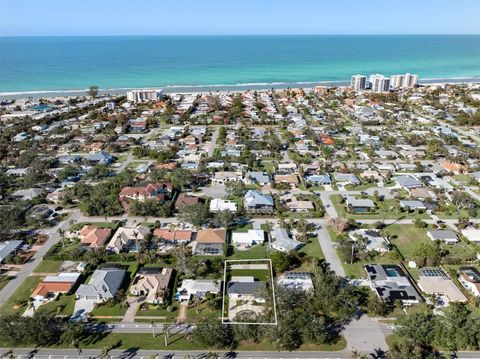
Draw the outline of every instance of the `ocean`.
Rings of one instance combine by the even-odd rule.
[[[165,87],[169,89],[274,87],[287,85],[300,87],[320,83],[345,83],[355,73],[369,74],[378,73],[387,75],[409,72],[418,74],[421,80],[470,79],[480,77],[480,35],[330,35],[286,36],[161,36],[63,37],[0,37],[0,95],[54,91],[77,91],[96,85],[103,89],[119,89],[149,87]]]

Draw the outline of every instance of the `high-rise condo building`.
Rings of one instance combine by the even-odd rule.
[[[414,74],[406,73],[407,74],[392,75],[391,78],[390,83],[392,88],[396,89],[401,88],[408,88],[415,87],[418,83],[418,75]]]
[[[365,90],[367,86],[367,80],[366,76],[358,74],[351,77],[351,86],[353,90],[358,91]]]
[[[127,99],[128,101],[137,102],[137,103],[142,102],[157,101],[160,97],[161,96],[163,91],[162,90],[154,89],[144,89],[140,90],[135,90],[127,91]]]
[[[390,79],[385,77],[384,76],[379,74],[375,74],[370,76],[369,80],[371,87],[372,91],[381,93],[382,92],[389,92],[390,88]]]

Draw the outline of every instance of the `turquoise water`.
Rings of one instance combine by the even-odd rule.
[[[294,83],[348,80],[355,73],[382,73],[386,75],[405,72],[418,73],[421,79],[432,78],[480,77],[480,35],[410,36],[197,36],[93,37],[0,37],[0,93],[11,92],[84,89],[96,84],[103,89],[142,87],[249,84]]]

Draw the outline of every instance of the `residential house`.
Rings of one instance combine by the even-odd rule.
[[[253,172],[251,171],[246,173],[245,178],[245,182],[248,186],[248,184],[253,184],[262,186],[266,185],[270,183],[270,177],[269,175],[264,173],[265,172]]]
[[[104,151],[100,151],[95,153],[88,155],[90,156],[85,157],[85,160],[90,163],[95,165],[98,164],[103,164],[107,165],[112,163],[114,160],[113,156],[108,153]]]
[[[119,227],[107,245],[105,249],[109,252],[117,253],[126,252],[138,252],[140,242],[144,242],[150,233],[150,228],[139,226],[135,228],[129,227]]]
[[[103,246],[110,236],[113,231],[109,228],[101,228],[94,225],[86,225],[78,232],[78,236],[80,239],[80,245],[83,246],[93,248],[98,248]]]
[[[200,198],[196,196],[188,195],[184,193],[180,193],[175,202],[175,207],[177,210],[184,206],[189,206],[197,204],[202,202]]]
[[[459,241],[457,235],[454,231],[450,230],[428,230],[427,232],[427,236],[433,241],[439,241],[451,244],[457,243]]]
[[[37,188],[32,188],[28,189],[18,190],[11,195],[11,197],[17,200],[31,200],[37,197],[45,192],[43,189]]]
[[[289,184],[290,188],[295,188],[297,187],[299,183],[298,178],[296,174],[278,174],[274,176],[274,181],[277,183]]]
[[[313,291],[314,287],[311,277],[310,273],[306,272],[287,271],[282,275],[278,278],[277,282],[279,286],[287,289],[291,289],[300,290],[306,292]]]
[[[223,185],[228,182],[241,181],[242,181],[243,177],[242,173],[240,172],[230,172],[220,171],[215,173],[212,179],[212,185]]]
[[[386,238],[382,236],[378,230],[372,229],[359,229],[349,232],[349,236],[352,240],[356,242],[361,241],[365,244],[365,251],[375,251],[380,253],[384,253],[389,251],[389,247],[390,247],[389,243]]]
[[[196,240],[194,246],[194,253],[201,255],[223,255],[224,247],[226,240],[226,235],[227,233],[225,229],[202,229],[197,232]]]
[[[465,296],[455,284],[441,268],[419,268],[419,276],[418,285],[422,291],[430,295],[436,295],[441,297],[435,304],[442,306],[448,306],[449,302],[467,302],[467,298]]]
[[[272,195],[266,195],[254,190],[250,190],[246,192],[244,199],[244,204],[247,212],[254,213],[273,213],[274,207],[274,201]]]
[[[480,274],[479,270],[474,267],[459,267],[459,275],[458,279],[460,283],[476,297],[480,297]]]
[[[265,303],[265,298],[263,297],[261,289],[264,282],[259,281],[255,281],[255,278],[250,276],[241,276],[237,277],[232,277],[231,281],[227,285],[226,291],[230,301],[235,301],[240,300],[246,302],[250,302]]]
[[[23,244],[23,240],[7,240],[9,241],[0,242],[0,264],[4,262],[7,257],[16,253],[20,248]]]
[[[318,186],[319,185],[331,185],[332,183],[331,177],[327,174],[319,175],[312,174],[314,175],[309,175],[305,177],[305,181],[309,183],[311,183]]]
[[[422,298],[409,279],[398,265],[367,264],[365,267],[370,283],[371,288],[372,288],[383,302],[393,302],[399,300],[405,305],[415,304],[419,303]]]
[[[173,245],[180,244],[188,244],[192,240],[194,232],[190,230],[180,230],[161,228],[156,228],[153,232],[153,236],[158,238],[168,243],[175,244]]]
[[[409,190],[415,188],[423,187],[423,183],[416,178],[412,176],[408,175],[402,175],[400,176],[396,176],[395,179],[397,183],[398,186],[407,190]]]
[[[134,278],[130,289],[130,293],[137,296],[144,296],[146,297],[145,301],[150,304],[163,304],[168,297],[173,275],[173,268],[143,268],[138,271]]]
[[[480,243],[480,229],[477,229],[473,227],[471,227],[461,230],[462,235],[472,242]]]
[[[210,212],[214,212],[212,213],[224,211],[235,212],[237,211],[237,205],[235,202],[219,198],[215,198],[210,201]]]
[[[231,238],[231,242],[236,248],[243,249],[247,249],[255,245],[263,243],[265,240],[265,234],[263,230],[250,229],[246,232],[232,232]]]
[[[350,196],[346,196],[345,200],[346,206],[349,211],[353,213],[367,213],[376,208],[375,203],[370,199],[358,199],[354,197]]]
[[[43,301],[50,298],[54,298],[60,294],[66,294],[70,292],[76,284],[78,280],[82,273],[61,273],[57,275],[51,275],[47,276],[41,281],[33,292],[31,296],[33,298],[37,301]]]
[[[175,296],[177,301],[182,302],[187,302],[193,297],[204,299],[209,293],[213,295],[219,295],[221,288],[221,282],[216,280],[200,279],[184,279],[178,288]]]
[[[77,290],[76,293],[77,298],[87,300],[92,300],[98,303],[113,298],[123,285],[126,275],[126,271],[121,269],[97,269],[93,274],[88,284],[81,284]]]
[[[361,184],[361,182],[357,177],[355,174],[351,174],[337,173],[339,174],[334,174],[334,178],[336,182],[338,182],[346,184],[357,185]]]
[[[271,247],[276,250],[286,253],[299,248],[303,245],[303,243],[294,239],[290,237],[289,233],[283,228],[278,227],[273,229],[273,230],[270,234],[272,238]]]
[[[173,184],[169,182],[158,182],[154,183],[150,183],[145,186],[141,187],[125,187],[120,191],[119,195],[119,199],[123,206],[128,205],[129,201],[138,201],[143,202],[147,200],[155,200],[161,203],[165,201],[167,197],[171,195],[173,190]]]

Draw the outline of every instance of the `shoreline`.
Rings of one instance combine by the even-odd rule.
[[[176,85],[140,87],[127,87],[99,89],[99,95],[124,95],[128,90],[157,88],[162,90],[166,93],[194,93],[217,92],[232,92],[254,90],[284,89],[289,88],[312,88],[318,86],[325,86],[330,87],[351,85],[349,80],[339,80],[335,81],[316,81],[294,82],[251,83],[227,84],[197,85]],[[85,96],[88,89],[74,89],[70,90],[49,90],[27,91],[18,91],[0,92],[0,100],[8,100],[30,98],[37,99],[64,96]],[[429,78],[419,80],[419,85],[423,86],[430,85],[460,84],[469,83],[480,83],[480,76],[476,77]]]

